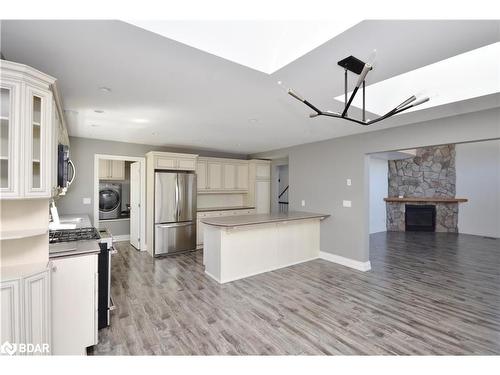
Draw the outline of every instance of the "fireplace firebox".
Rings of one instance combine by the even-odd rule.
[[[436,205],[415,205],[405,204],[405,231],[423,231],[434,232],[436,224]]]

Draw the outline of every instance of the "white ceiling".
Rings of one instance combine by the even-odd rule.
[[[377,49],[377,65],[370,74],[368,84],[372,84],[468,51],[499,41],[499,21],[363,21],[270,75],[186,45],[124,22],[116,21],[1,21],[1,51],[7,59],[30,65],[58,78],[65,108],[75,112],[67,112],[70,134],[76,136],[157,145],[200,148],[248,154],[304,143],[411,123],[499,106],[498,93],[403,114],[369,127],[365,127],[330,118],[308,119],[309,109],[287,95],[275,84],[279,80],[296,89],[321,108],[339,110],[341,104],[333,98],[343,93],[343,70],[336,65],[337,61],[351,54],[361,59],[367,58],[373,49]],[[109,94],[99,90],[102,86],[112,88]],[[407,94],[413,94],[410,86]]]
[[[133,20],[128,22],[144,29],[226,59],[268,74],[271,74],[315,48],[326,42],[360,21],[345,19],[333,21],[327,20],[254,20],[222,21],[206,20],[188,21]]]

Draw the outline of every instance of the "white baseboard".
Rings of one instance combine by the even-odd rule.
[[[319,258],[335,263],[355,269],[361,271],[368,271],[371,269],[371,265],[370,261],[364,262],[357,261],[352,259],[337,255],[321,251],[320,250]]]
[[[113,235],[113,241],[119,242],[120,241],[129,241],[130,239],[130,235]]]

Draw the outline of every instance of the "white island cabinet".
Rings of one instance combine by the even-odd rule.
[[[220,283],[224,283],[285,267],[318,258],[320,250],[320,221],[330,215],[301,212],[289,212],[291,213],[267,214],[255,214],[227,217],[214,217],[201,220],[204,225],[204,255],[205,273]]]

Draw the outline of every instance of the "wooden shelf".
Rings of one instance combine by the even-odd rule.
[[[0,239],[3,240],[8,240],[25,238],[37,236],[46,234],[48,231],[48,225],[47,227],[37,228],[26,229],[14,230],[9,230],[1,231],[0,234]]]
[[[424,197],[407,197],[403,198],[393,197],[388,197],[383,199],[387,202],[398,203],[411,202],[434,203],[464,203],[469,200],[465,198],[446,198],[432,197],[428,198]]]

